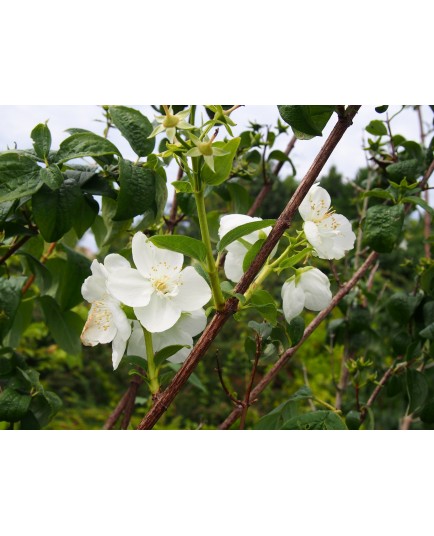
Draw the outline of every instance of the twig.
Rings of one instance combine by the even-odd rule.
[[[360,106],[354,105],[347,108],[345,117],[340,118],[325,142],[314,161],[289,202],[277,220],[275,225],[250,267],[235,288],[235,293],[245,293],[285,231],[290,225],[298,207],[319,175],[330,156],[349,127]],[[239,300],[235,297],[228,299],[223,310],[217,312],[202,334],[185,362],[151,409],[141,422],[138,429],[149,429],[153,427],[170,405],[190,376],[229,317],[237,311]]]
[[[240,406],[240,400],[239,400],[233,396],[227,387],[225,382],[223,378],[222,372],[219,361],[217,355],[216,356],[216,370],[218,374],[221,385],[225,393],[228,397],[236,406]]]
[[[359,269],[347,283],[345,283],[333,298],[328,307],[319,313],[305,329],[303,336],[297,345],[285,351],[279,359],[273,366],[268,373],[264,376],[253,390],[251,394],[251,398],[257,398],[262,391],[266,388],[302,345],[310,336],[334,308],[355,286],[378,257],[377,252],[372,252]],[[238,419],[240,412],[236,407],[232,412],[220,426],[219,429],[227,429]]]
[[[14,243],[9,249],[6,254],[1,257],[0,260],[0,265],[4,263],[8,259],[19,249],[34,235],[25,235],[19,240]]]
[[[360,420],[362,424],[365,420],[369,409],[372,405],[378,396],[388,379],[392,374],[395,368],[395,364],[392,364],[386,371],[383,376],[378,383],[376,387],[366,403],[363,407]]]
[[[251,393],[257,369],[258,364],[262,351],[262,337],[259,336],[259,334],[256,334],[256,348],[254,362],[251,373],[249,383],[246,390],[245,395],[242,406],[242,410],[240,422],[240,430],[243,430],[245,426],[245,422],[249,406],[250,406],[252,402],[250,398]]]

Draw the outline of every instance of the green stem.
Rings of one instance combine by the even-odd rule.
[[[289,245],[279,257],[271,263],[267,262],[263,267],[256,278],[252,283],[246,292],[245,295],[246,300],[249,300],[256,289],[259,287],[272,271],[278,268],[279,264],[288,257],[296,245],[298,246],[300,244],[295,244]],[[310,252],[310,248],[306,248],[306,249],[299,253],[304,253],[303,256],[307,256]],[[297,258],[297,262],[301,261]]]
[[[152,334],[147,329],[143,327],[145,342],[147,358],[148,372],[149,385],[151,393],[154,395],[158,393],[160,388],[158,378],[158,370],[155,365],[154,358],[154,354],[152,338]]]
[[[225,301],[221,290],[218,272],[213,254],[210,237],[206,212],[203,189],[201,188],[194,193],[198,215],[201,232],[202,240],[206,248],[207,254],[207,259],[206,268],[210,279],[214,303],[217,310],[223,310]]]

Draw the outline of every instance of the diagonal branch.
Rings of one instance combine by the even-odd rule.
[[[356,105],[348,107],[345,114],[339,117],[338,121],[291,199],[280,216],[254,261],[235,288],[235,293],[245,293],[285,231],[289,228],[298,207],[319,175],[325,164],[350,125],[360,106]],[[217,312],[193,348],[189,356],[168,386],[141,422],[138,429],[150,429],[155,425],[177,395],[229,317],[238,309],[238,299],[234,297],[227,301],[223,310]]]

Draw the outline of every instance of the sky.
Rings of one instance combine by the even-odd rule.
[[[53,137],[53,148],[57,148],[61,141],[67,136],[66,129],[72,127],[89,129],[99,134],[103,132],[104,124],[96,121],[102,119],[101,108],[95,105],[82,105],[54,106],[40,105],[36,106],[22,105],[1,105],[0,110],[0,151],[17,144],[18,148],[24,149],[32,146],[30,132],[36,124],[47,121]],[[344,176],[351,179],[359,168],[365,165],[364,141],[366,137],[365,126],[373,119],[384,119],[385,115],[376,113],[373,106],[363,106],[355,117],[353,126],[349,128],[324,168],[324,173],[334,164]],[[234,134],[242,132],[251,120],[266,125],[275,126],[279,117],[276,105],[247,105],[236,110],[231,117],[238,124],[234,129]],[[298,179],[303,177],[326,137],[333,127],[336,120],[332,117],[321,136],[308,141],[297,141],[291,156],[297,170]],[[409,107],[392,121],[392,132],[402,134],[407,138],[419,141],[420,135],[417,114]],[[110,138],[118,147],[125,158],[136,159],[135,155],[124,138],[116,130],[111,130]],[[433,115],[428,106],[423,106],[422,112],[426,128],[431,125]],[[149,106],[144,106],[133,106],[141,111],[152,121],[156,112]],[[289,141],[291,133],[289,128],[289,135],[278,137],[276,148],[284,149]],[[390,106],[389,111],[390,115],[399,110],[401,106]],[[221,129],[220,138],[224,135],[224,129]],[[283,168],[282,175],[286,172]]]

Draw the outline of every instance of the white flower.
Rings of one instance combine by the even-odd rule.
[[[119,255],[111,254],[106,257],[103,265],[94,259],[91,266],[92,275],[86,278],[81,289],[83,297],[92,304],[89,313],[88,318],[81,334],[81,340],[84,345],[91,346],[112,342],[112,358],[114,371],[118,366],[120,361],[124,354],[127,343],[131,333],[131,325],[120,305],[119,301],[108,292],[106,283],[110,274],[129,266],[128,261]]]
[[[155,353],[169,346],[176,345],[181,345],[186,346],[167,359],[173,363],[183,363],[189,354],[193,345],[193,337],[204,331],[206,324],[206,316],[203,308],[189,313],[183,313],[180,318],[173,327],[164,332],[152,334],[153,349]],[[146,346],[142,327],[139,322],[133,320],[133,330],[128,345],[127,355],[135,355],[146,359]]]
[[[155,116],[156,121],[160,124],[153,130],[154,131],[150,134],[149,139],[166,130],[166,135],[172,145],[175,139],[176,133],[176,129],[192,129],[195,127],[184,120],[189,115],[190,111],[189,109],[181,111],[174,115],[171,105],[167,111],[166,115]]]
[[[283,312],[288,323],[302,312],[304,307],[313,311],[320,311],[329,305],[332,298],[329,279],[319,270],[315,268],[308,268],[290,279],[284,283],[281,293],[283,304]]]
[[[268,236],[272,228],[269,226],[244,236],[239,240],[234,241],[226,247],[227,251],[224,267],[225,273],[227,278],[234,282],[238,282],[243,275],[243,264],[244,258],[249,248],[262,237]],[[222,217],[220,221],[220,226],[218,232],[220,239],[224,237],[229,232],[239,226],[249,223],[263,220],[258,217],[252,217],[240,214],[231,214]]]
[[[125,267],[109,274],[108,288],[112,295],[125,304],[134,308],[135,315],[144,327],[151,332],[160,332],[168,330],[179,320],[182,312],[192,312],[204,306],[211,299],[211,291],[204,278],[199,275],[193,267],[182,268],[184,258],[182,254],[157,247],[151,243],[143,233],[139,232],[134,235],[132,242],[132,253],[134,262],[137,268]]]
[[[345,254],[345,252],[353,248],[356,237],[347,218],[341,214],[337,214],[330,210],[331,200],[327,191],[315,183],[309,191],[299,207],[300,214],[304,221],[303,228],[307,239],[314,248],[318,256],[323,259],[341,259]]]

